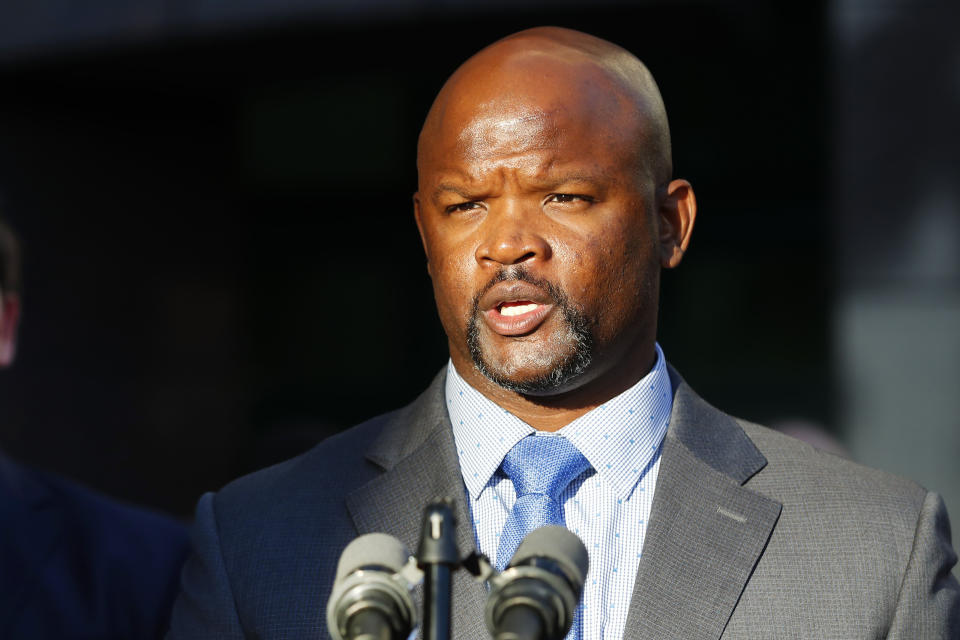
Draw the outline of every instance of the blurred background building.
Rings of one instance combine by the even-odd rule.
[[[463,0],[22,0],[0,4],[0,208],[22,235],[25,258],[24,315],[18,363],[0,376],[0,446],[21,459],[78,479],[113,495],[188,516],[199,493],[306,448],[327,434],[409,401],[444,363],[446,351],[411,211],[416,135],[430,102],[447,75],[469,54],[504,34],[541,23],[579,28],[622,44],[645,60],[659,81],[673,125],[676,174],[692,180],[701,206],[692,248],[680,269],[665,275],[660,334],[666,354],[703,397],[731,413],[765,423],[801,420],[822,425],[859,461],[907,475],[944,494],[955,520],[960,519],[960,45],[956,3],[849,0],[826,2],[483,2]]]

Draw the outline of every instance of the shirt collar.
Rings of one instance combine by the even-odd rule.
[[[627,499],[654,460],[667,429],[672,405],[672,390],[661,346],[656,345],[657,360],[650,372],[630,388],[562,428],[556,434],[567,438],[581,451],[596,471],[599,478],[610,486],[619,499]],[[536,432],[532,427],[487,398],[461,378],[451,361],[448,366],[445,390],[447,409],[451,422],[465,484],[472,498],[476,500],[499,467],[506,453],[521,439]]]

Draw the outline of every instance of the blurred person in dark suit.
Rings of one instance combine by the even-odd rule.
[[[0,637],[5,640],[154,639],[164,634],[188,544],[185,526],[164,516],[115,501],[62,478],[18,464],[0,451]],[[14,359],[21,304],[19,244],[7,224],[0,220],[0,367],[8,368]]]
[[[478,548],[503,568],[529,524],[563,524],[583,539],[590,557],[583,600],[567,640],[818,638],[960,638],[960,588],[950,573],[956,559],[941,497],[903,478],[861,466],[711,407],[668,364],[656,340],[660,271],[678,266],[687,250],[697,208],[690,182],[674,178],[667,115],[652,75],[635,56],[609,42],[567,29],[539,28],[508,36],[471,57],[448,79],[431,108],[419,138],[414,212],[451,358],[429,387],[409,405],[331,437],[304,455],[238,480],[198,502],[194,544],[170,630],[174,639],[325,638],[324,612],[340,551],[358,534],[382,530],[415,549],[425,503],[443,495],[456,498],[459,549]],[[453,580],[452,638],[485,639],[485,589],[462,571]],[[392,313],[376,300],[363,300],[356,313]],[[704,321],[722,309],[703,309]]]

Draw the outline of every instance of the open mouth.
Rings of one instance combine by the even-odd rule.
[[[527,301],[516,301],[514,302],[505,302],[500,304],[497,309],[500,314],[507,317],[518,317],[535,310],[540,306],[538,303]]]
[[[502,301],[483,314],[487,325],[495,332],[504,336],[519,336],[531,333],[537,329],[547,318],[555,305],[535,302],[528,300]]]
[[[478,298],[477,307],[488,328],[496,334],[514,337],[532,333],[548,319],[556,304],[549,286],[543,286],[519,279],[499,281],[490,287]]]

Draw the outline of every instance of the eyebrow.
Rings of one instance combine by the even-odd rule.
[[[574,171],[564,172],[554,177],[544,177],[539,183],[544,188],[548,190],[567,183],[576,182],[582,182],[595,184],[601,182],[601,178],[600,174],[579,170],[581,171]]]
[[[449,182],[442,182],[434,189],[433,196],[435,199],[442,192],[451,192],[456,194],[465,199],[473,199],[472,195],[457,185]]]
[[[600,182],[600,174],[587,171],[572,171],[563,173],[554,177],[534,178],[530,180],[540,189],[548,191],[565,184],[579,182],[596,184]],[[433,191],[432,198],[437,199],[443,191],[453,193],[466,200],[476,199],[476,194],[454,183],[448,182],[440,182]]]

